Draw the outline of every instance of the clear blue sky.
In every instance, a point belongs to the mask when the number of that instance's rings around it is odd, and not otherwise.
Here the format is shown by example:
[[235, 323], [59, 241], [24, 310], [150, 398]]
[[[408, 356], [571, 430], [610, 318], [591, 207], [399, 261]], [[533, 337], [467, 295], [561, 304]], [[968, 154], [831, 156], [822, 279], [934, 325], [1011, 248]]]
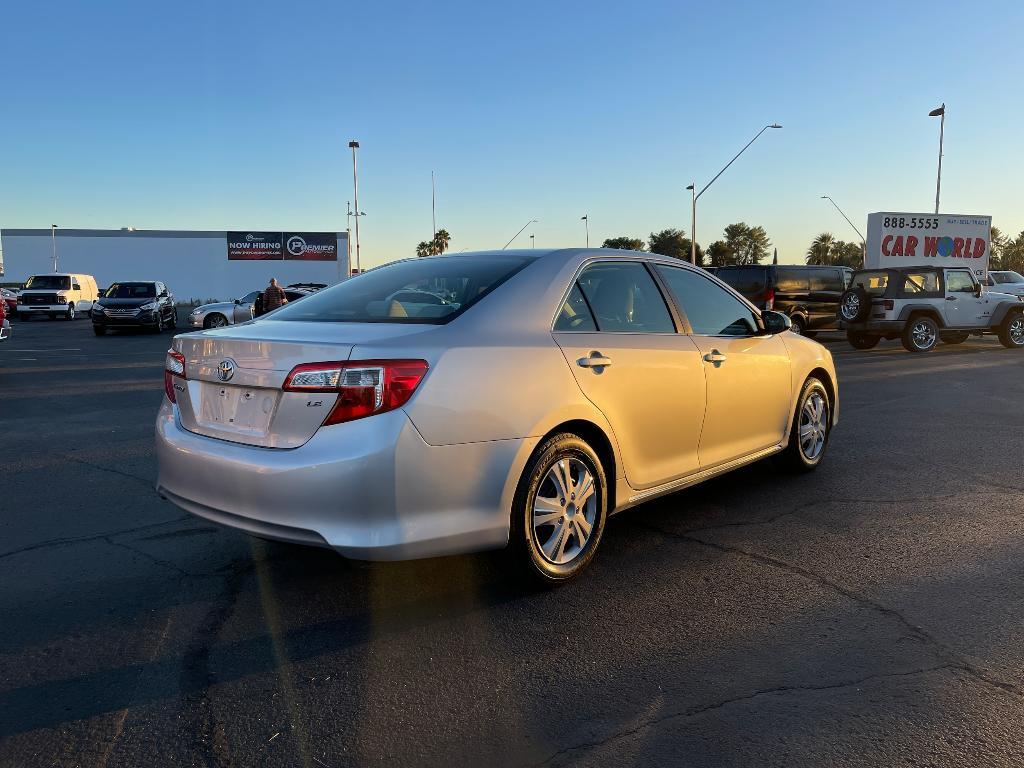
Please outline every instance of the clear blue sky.
[[371, 265], [411, 254], [417, 242], [430, 237], [430, 171], [437, 172], [438, 224], [453, 233], [452, 250], [499, 247], [532, 217], [538, 246], [582, 245], [584, 212], [591, 215], [592, 243], [613, 235], [643, 236], [666, 227], [689, 228], [689, 181], [702, 185], [764, 124], [778, 120], [785, 129], [768, 132], [701, 198], [697, 239], [705, 246], [733, 220], [764, 225], [784, 261], [798, 261], [815, 233], [827, 230], [846, 240], [856, 236], [820, 195], [830, 194], [862, 229], [870, 210], [929, 211], [933, 205], [938, 122], [926, 114], [944, 100], [948, 106], [942, 209], [949, 212], [993, 214], [995, 226], [1014, 234], [1024, 229], [1023, 3], [1018, 2], [795, 3], [567, 2], [480, 3], [326, 3], [190, 2], [14, 3], [5, 8], [0, 86], [0, 226], [207, 229], [343, 229], [352, 182], [348, 139], [359, 138], [364, 261]]

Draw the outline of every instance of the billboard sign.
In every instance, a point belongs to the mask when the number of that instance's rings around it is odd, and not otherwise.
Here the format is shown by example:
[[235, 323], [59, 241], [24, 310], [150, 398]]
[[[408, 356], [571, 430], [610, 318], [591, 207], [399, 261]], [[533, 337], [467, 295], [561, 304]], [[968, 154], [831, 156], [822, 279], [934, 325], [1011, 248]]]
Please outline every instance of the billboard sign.
[[228, 260], [285, 260], [338, 261], [338, 237], [337, 233], [283, 232], [253, 232], [230, 231], [226, 233], [227, 253]]
[[865, 267], [870, 269], [909, 266], [970, 267], [979, 278], [984, 278], [988, 271], [990, 252], [991, 216], [923, 213], [878, 212], [869, 214]]

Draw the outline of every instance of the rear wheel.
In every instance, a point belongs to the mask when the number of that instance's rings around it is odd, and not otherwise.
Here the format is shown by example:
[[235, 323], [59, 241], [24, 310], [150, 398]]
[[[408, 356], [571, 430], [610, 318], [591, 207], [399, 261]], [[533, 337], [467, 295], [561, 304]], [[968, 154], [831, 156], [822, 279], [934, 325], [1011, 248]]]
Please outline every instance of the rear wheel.
[[999, 328], [998, 335], [1000, 341], [1005, 347], [1017, 349], [1024, 346], [1024, 313], [1017, 311], [1006, 313], [1008, 314]]
[[824, 384], [818, 379], [812, 377], [805, 382], [793, 418], [789, 441], [785, 449], [779, 457], [782, 464], [788, 469], [798, 472], [808, 472], [814, 470], [822, 462], [827, 447], [831, 424], [830, 403]]
[[211, 313], [204, 321], [204, 328], [214, 328], [225, 327], [228, 323], [227, 318], [223, 315], [219, 313]]
[[880, 342], [880, 337], [877, 335], [853, 331], [847, 331], [847, 339], [849, 344], [856, 349], [863, 350], [868, 350], [873, 348]]
[[907, 322], [902, 335], [903, 346], [910, 352], [926, 352], [932, 350], [937, 344], [939, 337], [939, 328], [937, 322], [932, 318], [926, 315], [918, 315]]
[[591, 447], [575, 434], [563, 433], [551, 438], [541, 445], [527, 466], [518, 488], [512, 512], [512, 545], [530, 577], [550, 585], [567, 582], [583, 571], [595, 554], [603, 532], [607, 514], [607, 482], [601, 462]]
[[806, 321], [799, 315], [791, 316], [791, 332], [800, 335], [807, 335], [807, 328]]
[[958, 331], [954, 332], [945, 332], [940, 334], [940, 339], [943, 343], [952, 345], [964, 343], [970, 336], [970, 332], [962, 331]]

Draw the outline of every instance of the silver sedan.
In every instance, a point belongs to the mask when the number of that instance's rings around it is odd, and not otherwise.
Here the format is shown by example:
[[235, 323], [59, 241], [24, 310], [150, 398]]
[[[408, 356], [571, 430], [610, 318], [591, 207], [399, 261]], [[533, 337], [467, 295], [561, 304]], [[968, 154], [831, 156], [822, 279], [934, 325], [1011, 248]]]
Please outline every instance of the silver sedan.
[[[822, 461], [838, 412], [837, 378], [831, 355], [822, 345], [789, 332], [785, 316], [757, 309], [717, 278], [676, 260], [637, 252], [574, 249], [488, 252], [413, 259], [378, 268], [279, 310], [264, 321], [176, 336], [166, 358], [165, 397], [156, 422], [160, 494], [195, 515], [264, 537], [333, 548], [347, 557], [372, 560], [418, 558], [510, 546], [529, 573], [552, 584], [572, 578], [594, 557], [610, 515], [767, 457], [797, 472], [812, 470]], [[423, 291], [445, 298], [442, 304], [417, 300]]]
[[[218, 302], [202, 305], [192, 310], [188, 317], [190, 326], [194, 328], [217, 328], [248, 321], [254, 319], [254, 304], [263, 291], [253, 291], [240, 298], [226, 302]], [[285, 293], [289, 302], [295, 301], [311, 294], [310, 290], [286, 288]]]

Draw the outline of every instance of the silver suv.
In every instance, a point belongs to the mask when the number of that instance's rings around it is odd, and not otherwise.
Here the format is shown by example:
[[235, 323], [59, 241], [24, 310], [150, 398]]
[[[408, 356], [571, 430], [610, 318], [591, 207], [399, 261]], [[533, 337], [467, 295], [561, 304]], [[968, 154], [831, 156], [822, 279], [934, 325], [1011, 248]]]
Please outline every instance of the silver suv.
[[848, 342], [857, 349], [871, 349], [882, 339], [900, 338], [905, 348], [913, 352], [928, 352], [940, 341], [950, 344], [963, 343], [971, 334], [995, 333], [1007, 348], [1024, 348], [1024, 297], [984, 290], [969, 268], [903, 267], [896, 269], [861, 270], [855, 273], [850, 287], [841, 297], [838, 312], [839, 327], [846, 329]]

